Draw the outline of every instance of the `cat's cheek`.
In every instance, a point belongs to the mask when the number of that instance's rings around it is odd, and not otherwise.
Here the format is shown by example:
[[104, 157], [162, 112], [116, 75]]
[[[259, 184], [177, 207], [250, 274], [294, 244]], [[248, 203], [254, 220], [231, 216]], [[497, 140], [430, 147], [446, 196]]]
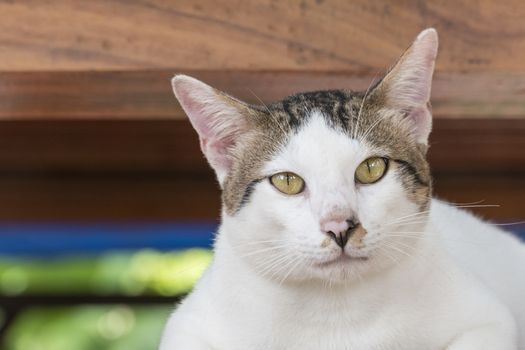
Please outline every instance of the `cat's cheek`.
[[264, 221], [271, 222], [277, 222], [281, 225], [278, 234], [279, 238], [291, 243], [295, 248], [295, 252], [300, 258], [308, 261], [321, 259], [333, 253], [330, 249], [334, 249], [332, 241], [326, 242], [326, 236], [320, 231], [319, 215], [314, 212], [310, 198], [306, 196], [300, 197], [282, 198], [274, 199], [273, 206], [269, 211], [266, 211]]
[[370, 185], [363, 185], [358, 188], [357, 195], [359, 207], [359, 214], [362, 221], [369, 229], [373, 229], [391, 221], [398, 217], [412, 213], [418, 210], [408, 200], [406, 191], [394, 173], [389, 173], [378, 183]]
[[308, 230], [315, 226], [310, 213], [310, 208], [308, 199], [304, 195], [288, 196], [278, 192], [268, 184], [257, 189], [253, 195], [251, 202], [242, 209], [240, 215], [236, 220], [244, 222], [246, 225], [256, 229], [258, 238], [262, 236], [269, 237], [276, 237], [279, 239], [287, 239], [291, 241], [303, 241], [307, 236]]

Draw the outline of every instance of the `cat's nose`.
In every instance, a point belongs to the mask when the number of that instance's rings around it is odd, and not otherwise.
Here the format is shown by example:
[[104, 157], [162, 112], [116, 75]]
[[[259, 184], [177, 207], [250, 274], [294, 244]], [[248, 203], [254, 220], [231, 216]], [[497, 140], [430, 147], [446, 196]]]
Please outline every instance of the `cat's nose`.
[[333, 220], [325, 221], [321, 223], [321, 230], [325, 233], [339, 246], [343, 249], [354, 231], [358, 224], [354, 219], [347, 219], [345, 220]]

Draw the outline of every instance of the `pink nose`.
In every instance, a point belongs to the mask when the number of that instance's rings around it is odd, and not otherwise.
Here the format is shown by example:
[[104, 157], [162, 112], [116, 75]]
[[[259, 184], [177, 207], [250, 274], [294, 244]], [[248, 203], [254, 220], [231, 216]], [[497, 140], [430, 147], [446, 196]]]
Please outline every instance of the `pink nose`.
[[321, 230], [326, 233], [330, 231], [337, 234], [341, 232], [343, 232], [347, 231], [350, 226], [347, 220], [331, 220], [327, 221], [321, 222]]
[[352, 219], [340, 220], [342, 219], [330, 219], [321, 221], [321, 230], [331, 238], [339, 246], [343, 249], [348, 241], [349, 237], [351, 236], [358, 224]]

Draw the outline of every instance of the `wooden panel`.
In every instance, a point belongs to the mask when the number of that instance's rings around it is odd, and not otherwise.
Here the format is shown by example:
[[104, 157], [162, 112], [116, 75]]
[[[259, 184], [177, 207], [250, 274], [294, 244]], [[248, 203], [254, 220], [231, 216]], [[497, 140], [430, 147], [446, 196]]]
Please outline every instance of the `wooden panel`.
[[434, 172], [449, 173], [464, 173], [477, 174], [481, 173], [492, 174], [525, 174], [525, 120], [497, 120], [439, 119], [434, 121], [433, 130], [430, 139], [429, 159]]
[[20, 122], [3, 120], [0, 124], [0, 172], [7, 173], [72, 173], [143, 172], [199, 173], [208, 172], [208, 167], [200, 151], [197, 136], [188, 121], [28, 121]]
[[220, 193], [213, 177], [201, 177], [197, 176], [185, 177], [159, 174], [146, 176], [138, 174], [107, 174], [96, 176], [75, 175], [49, 176], [25, 175], [0, 175], [0, 220], [134, 220], [168, 220], [173, 219], [186, 220], [215, 219], [219, 218]]
[[[185, 118], [171, 91], [170, 79], [178, 70], [157, 71], [87, 72], [0, 73], [0, 120], [65, 119], [167, 119], [171, 120]], [[434, 117], [439, 118], [525, 118], [525, 73], [445, 73], [437, 74], [434, 82], [432, 100]], [[346, 72], [267, 71], [261, 72], [239, 71], [183, 71], [249, 102], [259, 103], [255, 95], [265, 102], [270, 102], [299, 91], [339, 88], [366, 90], [375, 77], [370, 75], [357, 75]]]
[[[151, 121], [4, 121], [0, 123], [0, 173], [28, 173], [32, 172], [47, 173], [105, 173], [112, 172], [194, 174], [211, 173], [200, 151], [196, 134], [189, 123], [184, 120], [175, 120], [169, 121], [153, 120]], [[469, 120], [437, 119], [434, 124], [434, 129], [431, 139], [430, 158], [434, 171], [444, 173], [525, 173], [525, 120]]]
[[428, 26], [437, 27], [442, 41], [438, 69], [444, 71], [502, 71], [524, 70], [525, 45], [523, 19], [525, 15], [525, 2], [519, 0], [499, 1], [484, 0], [440, 1], [429, 2], [414, 0], [397, 1], [337, 0], [269, 1], [217, 0], [190, 0], [176, 1], [154, 0], [70, 1], [66, 0], [43, 1], [0, 1], [2, 17], [0, 24], [0, 70], [86, 70], [161, 68], [174, 67], [201, 69], [342, 69], [354, 72], [373, 72], [390, 64], [414, 38], [420, 30]]

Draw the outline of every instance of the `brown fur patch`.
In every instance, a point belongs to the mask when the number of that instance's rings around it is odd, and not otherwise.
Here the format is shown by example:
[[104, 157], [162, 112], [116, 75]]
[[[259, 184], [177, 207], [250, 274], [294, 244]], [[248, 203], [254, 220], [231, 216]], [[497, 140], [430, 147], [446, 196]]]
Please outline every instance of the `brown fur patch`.
[[364, 247], [363, 240], [367, 233], [366, 229], [361, 225], [360, 225], [356, 228], [355, 228], [349, 240], [352, 245], [356, 248], [360, 248]]
[[330, 244], [332, 241], [332, 239], [328, 237], [326, 237], [322, 242], [320, 246], [321, 248], [325, 248], [330, 245]]

